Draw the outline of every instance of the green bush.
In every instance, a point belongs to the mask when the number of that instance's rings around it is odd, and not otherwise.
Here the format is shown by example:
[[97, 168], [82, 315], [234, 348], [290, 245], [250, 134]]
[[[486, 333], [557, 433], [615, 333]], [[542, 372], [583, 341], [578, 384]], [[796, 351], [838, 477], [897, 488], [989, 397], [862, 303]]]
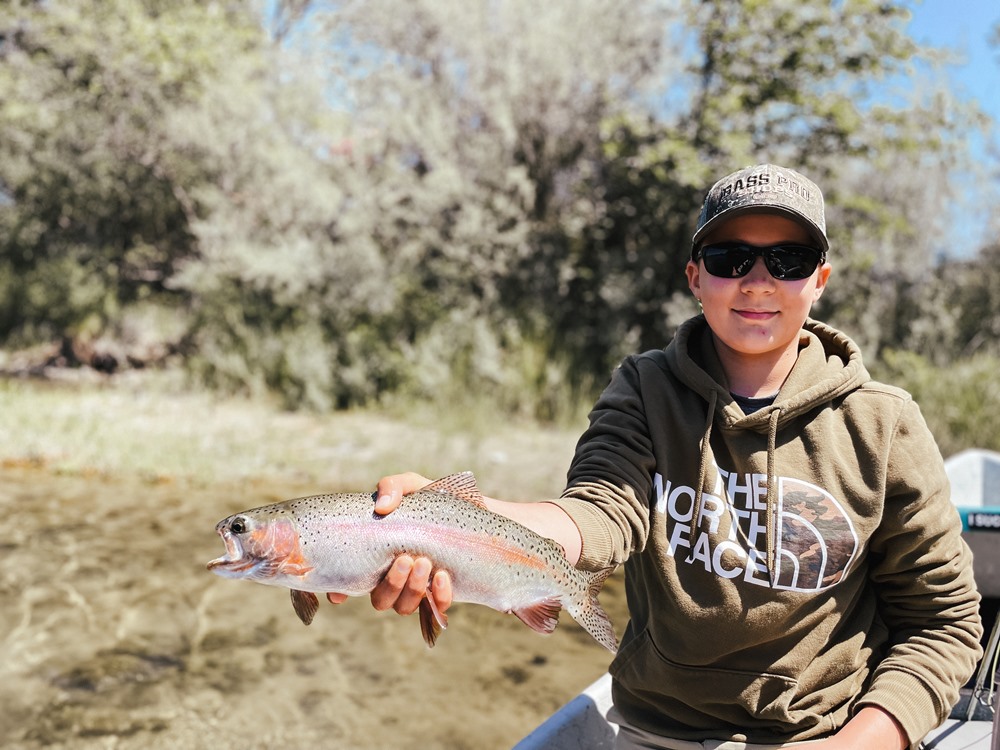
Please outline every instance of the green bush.
[[931, 430], [934, 434], [944, 455], [948, 456], [968, 448], [979, 448], [1000, 451], [1000, 370], [1000, 357], [990, 354], [980, 354], [951, 362], [946, 366], [935, 366], [924, 356], [911, 352], [889, 349], [871, 369], [875, 377], [903, 388], [910, 392], [918, 403]]

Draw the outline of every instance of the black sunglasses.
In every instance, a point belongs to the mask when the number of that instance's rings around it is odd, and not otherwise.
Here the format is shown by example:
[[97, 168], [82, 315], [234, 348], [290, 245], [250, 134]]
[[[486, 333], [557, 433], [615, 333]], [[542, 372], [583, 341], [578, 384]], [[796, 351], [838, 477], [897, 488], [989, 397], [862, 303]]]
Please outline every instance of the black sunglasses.
[[782, 244], [760, 247], [740, 242], [724, 242], [705, 246], [696, 252], [694, 260], [703, 260], [707, 272], [713, 276], [725, 278], [738, 278], [746, 276], [752, 268], [758, 256], [763, 256], [766, 267], [771, 276], [778, 280], [802, 280], [811, 276], [819, 264], [825, 260], [825, 253], [814, 247], [796, 244]]

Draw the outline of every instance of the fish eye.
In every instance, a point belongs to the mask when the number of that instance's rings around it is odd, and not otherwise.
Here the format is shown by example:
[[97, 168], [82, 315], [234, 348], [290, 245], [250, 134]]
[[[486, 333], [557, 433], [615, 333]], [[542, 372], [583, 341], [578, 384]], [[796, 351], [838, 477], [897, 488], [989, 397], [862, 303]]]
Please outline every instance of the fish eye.
[[248, 527], [245, 519], [241, 517], [236, 517], [230, 524], [229, 529], [231, 533], [237, 534], [241, 534], [247, 531]]

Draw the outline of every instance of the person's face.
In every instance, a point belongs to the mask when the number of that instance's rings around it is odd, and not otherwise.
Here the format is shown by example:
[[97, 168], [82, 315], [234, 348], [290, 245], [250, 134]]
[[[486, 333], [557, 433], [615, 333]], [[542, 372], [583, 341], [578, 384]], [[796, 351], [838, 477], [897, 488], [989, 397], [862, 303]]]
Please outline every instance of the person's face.
[[[828, 263], [820, 264], [810, 277], [802, 280], [777, 280], [770, 275], [762, 257], [757, 257], [748, 275], [738, 278], [720, 278], [707, 273], [702, 260], [688, 263], [686, 270], [690, 290], [702, 305], [705, 317], [719, 344], [737, 355], [750, 356], [780, 355], [797, 349], [800, 330], [814, 302], [820, 298], [832, 270]], [[767, 214], [745, 214], [731, 219], [713, 230], [704, 240], [704, 245], [722, 242], [739, 241], [756, 247], [787, 243], [816, 246], [808, 232], [798, 223], [781, 215]]]

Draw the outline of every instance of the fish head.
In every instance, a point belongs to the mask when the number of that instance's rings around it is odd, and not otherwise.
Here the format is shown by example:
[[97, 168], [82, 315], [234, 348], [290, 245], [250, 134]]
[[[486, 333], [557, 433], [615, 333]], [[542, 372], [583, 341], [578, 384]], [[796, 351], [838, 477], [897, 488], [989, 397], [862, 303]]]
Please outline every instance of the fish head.
[[312, 569], [303, 560], [300, 548], [298, 531], [295, 522], [287, 516], [271, 514], [263, 517], [250, 510], [227, 517], [215, 526], [226, 547], [226, 554], [207, 563], [207, 568], [218, 575], [231, 578], [244, 578], [259, 581], [266, 581], [274, 578], [280, 574], [303, 575]]

